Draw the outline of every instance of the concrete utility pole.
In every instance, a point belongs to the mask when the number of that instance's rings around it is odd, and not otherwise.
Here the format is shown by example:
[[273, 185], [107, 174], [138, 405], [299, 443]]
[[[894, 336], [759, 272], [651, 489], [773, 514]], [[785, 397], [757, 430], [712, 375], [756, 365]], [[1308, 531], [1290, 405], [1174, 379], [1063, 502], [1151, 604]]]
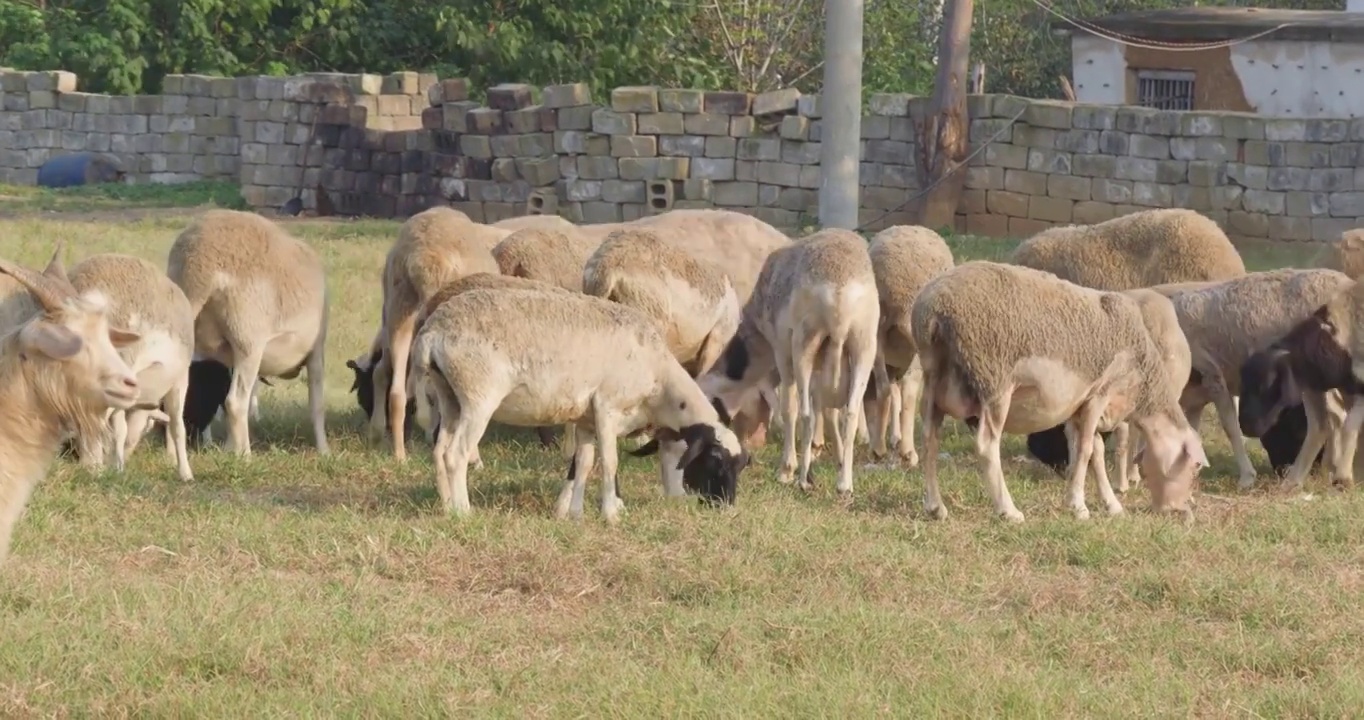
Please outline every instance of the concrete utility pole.
[[859, 172], [863, 47], [863, 0], [826, 0], [824, 74], [820, 100], [822, 117], [821, 164], [818, 213], [821, 226], [854, 229], [858, 226], [859, 192]]

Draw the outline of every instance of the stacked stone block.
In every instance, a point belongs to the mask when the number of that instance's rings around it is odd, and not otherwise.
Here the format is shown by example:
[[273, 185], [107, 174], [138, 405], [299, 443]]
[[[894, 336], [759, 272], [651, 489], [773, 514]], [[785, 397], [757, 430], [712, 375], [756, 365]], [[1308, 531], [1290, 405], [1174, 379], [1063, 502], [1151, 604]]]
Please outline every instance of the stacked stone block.
[[[90, 150], [114, 156], [134, 181], [177, 182], [208, 178], [235, 178], [252, 207], [276, 208], [302, 190], [306, 208], [338, 213], [400, 218], [435, 204], [450, 204], [485, 222], [528, 213], [556, 213], [580, 223], [625, 221], [676, 208], [722, 208], [745, 212], [791, 231], [816, 222], [823, 131], [819, 98], [788, 89], [760, 94], [645, 87], [618, 87], [596, 101], [583, 83], [538, 88], [510, 83], [487, 88], [485, 102], [472, 101], [468, 80], [409, 72], [230, 78], [168, 75], [162, 95], [114, 96], [79, 93], [73, 73], [0, 71], [0, 182], [32, 184], [42, 163], [57, 154]], [[978, 234], [1023, 237], [1055, 224], [1096, 222], [1145, 208], [1186, 206], [1220, 222], [1232, 237], [1291, 241], [1332, 240], [1364, 218], [1364, 120], [1266, 120], [1243, 113], [1179, 112], [985, 95], [968, 97], [971, 154], [956, 229]], [[869, 230], [914, 221], [912, 201], [919, 193], [917, 130], [928, 112], [928, 99], [903, 95], [872, 95], [862, 121], [861, 222]]]
[[[973, 97], [972, 140], [978, 142], [1004, 128], [1000, 139], [988, 145], [969, 170], [959, 224], [968, 232], [999, 236], [1022, 237], [1054, 224], [1091, 223], [1148, 208], [1179, 207], [1198, 210], [1218, 222], [1233, 239], [1264, 239], [1286, 241], [1331, 241], [1343, 231], [1360, 225], [1364, 211], [1364, 120], [1308, 120], [1264, 119], [1249, 113], [1160, 111], [1146, 108], [1073, 104], [1002, 96]], [[1007, 120], [1016, 116], [1020, 119], [1006, 129]]]
[[155, 182], [180, 182], [208, 178], [237, 178], [239, 170], [237, 79], [190, 75], [167, 75], [162, 95], [115, 96], [78, 92], [76, 75], [68, 72], [21, 72], [0, 69], [0, 182], [35, 184], [39, 167], [53, 156], [87, 150], [116, 158], [124, 172], [134, 179]]

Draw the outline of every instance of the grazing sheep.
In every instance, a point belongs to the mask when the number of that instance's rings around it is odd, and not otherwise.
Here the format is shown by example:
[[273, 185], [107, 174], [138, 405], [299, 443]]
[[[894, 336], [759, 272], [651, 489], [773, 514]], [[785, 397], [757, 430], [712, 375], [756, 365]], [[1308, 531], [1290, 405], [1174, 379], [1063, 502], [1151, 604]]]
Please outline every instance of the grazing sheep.
[[[717, 265], [697, 258], [660, 238], [654, 231], [643, 229], [621, 229], [609, 234], [587, 261], [583, 272], [582, 289], [585, 294], [635, 308], [653, 320], [665, 339], [671, 353], [694, 378], [709, 370], [734, 334], [739, 323], [740, 305], [730, 281]], [[672, 464], [686, 449], [681, 443], [668, 443], [661, 449], [660, 464], [665, 492], [672, 497], [684, 494], [682, 481]]]
[[[213, 443], [212, 423], [215, 419], [225, 423], [224, 404], [231, 384], [232, 370], [227, 366], [214, 360], [205, 358], [196, 353], [192, 357], [189, 372], [189, 389], [184, 404], [184, 419], [189, 447], [207, 447]], [[259, 394], [261, 387], [273, 385], [267, 378], [259, 378], [252, 390], [248, 416], [252, 422], [259, 421]]]
[[1014, 264], [1045, 271], [1076, 284], [1101, 290], [1118, 291], [1175, 282], [1218, 281], [1245, 275], [1246, 271], [1242, 258], [1216, 222], [1194, 211], [1182, 209], [1154, 209], [1132, 213], [1091, 225], [1058, 226], [1039, 232], [1018, 246], [1008, 261]]
[[897, 439], [898, 453], [912, 468], [918, 464], [918, 457], [913, 440], [915, 415], [921, 390], [922, 373], [918, 363], [909, 317], [912, 305], [919, 292], [930, 279], [954, 267], [955, 263], [950, 249], [939, 234], [930, 229], [918, 226], [893, 226], [876, 234], [867, 248], [874, 270], [880, 302], [876, 376], [878, 401], [866, 410], [873, 456], [879, 458], [886, 454], [887, 427], [893, 416], [895, 421], [891, 435]]
[[[1251, 273], [1244, 276], [1202, 286], [1158, 286], [1152, 289], [1171, 298], [1193, 357], [1191, 382], [1183, 391], [1181, 405], [1194, 425], [1209, 402], [1216, 408], [1220, 423], [1230, 442], [1240, 473], [1238, 485], [1243, 490], [1254, 486], [1256, 472], [1246, 450], [1234, 398], [1242, 394], [1241, 376], [1243, 367], [1254, 354], [1282, 336], [1350, 283], [1349, 278], [1333, 270], [1284, 268], [1277, 270]], [[1263, 434], [1266, 424], [1256, 434]]]
[[259, 378], [295, 378], [307, 367], [309, 410], [317, 450], [321, 455], [330, 453], [325, 430], [324, 364], [329, 302], [325, 271], [319, 253], [271, 221], [253, 213], [229, 210], [210, 210], [193, 221], [176, 239], [169, 252], [166, 274], [183, 290], [195, 317], [195, 352], [203, 358], [232, 368], [230, 388], [206, 388], [203, 406], [213, 405], [216, 397], [222, 397], [228, 426], [227, 445], [232, 451], [245, 456], [251, 455], [248, 412], [253, 392]]
[[[1364, 317], [1364, 292], [1357, 281], [1349, 281], [1344, 288], [1324, 301], [1265, 348], [1251, 356], [1241, 368], [1242, 393], [1238, 422], [1250, 434], [1270, 424], [1286, 408], [1301, 402], [1307, 414], [1307, 437], [1285, 479], [1285, 485], [1301, 486], [1316, 456], [1336, 436], [1334, 447], [1327, 452], [1335, 486], [1352, 487], [1359, 432], [1364, 424], [1364, 365], [1354, 358], [1364, 355], [1364, 333], [1359, 328]], [[1339, 391], [1341, 404], [1349, 409], [1337, 434], [1332, 419], [1332, 391]], [[1344, 275], [1328, 270], [1322, 272]]]
[[140, 393], [137, 377], [117, 351], [141, 340], [138, 334], [110, 324], [107, 307], [97, 298], [82, 298], [72, 286], [60, 262], [62, 244], [59, 240], [51, 260], [42, 273], [0, 258], [0, 274], [11, 277], [29, 291], [39, 311], [17, 325], [0, 331], [0, 402], [6, 410], [0, 417], [0, 564], [8, 557], [13, 531], [37, 483], [44, 478], [67, 433], [85, 437], [101, 431], [111, 410], [128, 410], [136, 404]]
[[1345, 274], [1352, 279], [1357, 279], [1364, 274], [1364, 229], [1353, 229], [1343, 232], [1340, 238], [1322, 251], [1315, 266], [1336, 270]]
[[[734, 503], [739, 474], [749, 459], [719, 411], [711, 405], [694, 380], [671, 353], [653, 321], [635, 309], [594, 297], [543, 292], [539, 290], [471, 290], [450, 298], [431, 313], [413, 343], [413, 369], [437, 396], [441, 421], [434, 450], [438, 489], [445, 509], [461, 514], [470, 512], [466, 478], [469, 459], [490, 421], [523, 426], [576, 423], [575, 471], [558, 498], [556, 516], [581, 516], [586, 475], [594, 460], [593, 431], [602, 456], [601, 512], [607, 521], [616, 521], [620, 512], [615, 482], [617, 437], [652, 424], [661, 440], [686, 442], [687, 450], [678, 463], [687, 485], [699, 491], [705, 500]], [[657, 444], [639, 449], [636, 454], [655, 452]], [[428, 401], [428, 393], [416, 393], [419, 405]]]
[[783, 413], [784, 441], [779, 482], [790, 483], [795, 469], [795, 427], [802, 438], [798, 486], [806, 490], [814, 488], [809, 471], [815, 409], [811, 383], [818, 373], [821, 407], [840, 407], [843, 429], [835, 438], [841, 456], [837, 491], [843, 499], [851, 498], [853, 453], [859, 413], [876, 357], [876, 336], [881, 312], [874, 272], [864, 239], [849, 230], [827, 228], [773, 252], [765, 263], [744, 311], [740, 327], [721, 359], [701, 381], [709, 396], [717, 397], [728, 406], [749, 393], [776, 368], [779, 375], [779, 404]]
[[510, 231], [469, 222], [450, 208], [437, 206], [412, 216], [401, 227], [397, 238], [387, 255], [383, 272], [383, 307], [380, 334], [371, 350], [372, 365], [365, 367], [355, 360], [348, 362], [360, 382], [364, 374], [370, 375], [375, 398], [385, 388], [386, 403], [375, 403], [370, 418], [370, 436], [375, 439], [382, 438], [386, 429], [391, 429], [393, 453], [398, 461], [406, 458], [406, 418], [408, 407], [406, 375], [416, 316], [425, 301], [444, 286], [466, 275], [480, 272], [499, 273], [498, 267], [490, 252]]
[[[192, 479], [187, 447], [184, 408], [190, 381], [189, 369], [194, 349], [194, 313], [184, 293], [160, 268], [140, 258], [116, 254], [96, 254], [71, 267], [69, 278], [71, 285], [86, 298], [98, 297], [108, 308], [109, 322], [141, 335], [139, 342], [120, 349], [120, 355], [137, 376], [139, 388], [138, 404], [127, 410], [113, 410], [111, 417], [115, 466], [120, 472], [152, 421], [158, 414], [167, 419], [167, 451], [175, 463], [179, 479], [187, 481]], [[96, 466], [102, 465], [105, 457], [105, 431], [81, 438], [81, 460]]]
[[600, 244], [601, 238], [588, 235], [571, 226], [567, 229], [529, 228], [516, 231], [503, 240], [493, 249], [492, 253], [503, 275], [540, 280], [576, 292], [582, 292], [583, 269], [588, 259]]
[[[1099, 291], [1077, 285], [1045, 272], [1008, 264], [977, 261], [963, 264], [929, 282], [913, 304], [911, 322], [924, 373], [924, 508], [931, 517], [946, 518], [937, 478], [940, 426], [945, 414], [960, 419], [978, 416], [977, 449], [984, 461], [984, 479], [996, 513], [1011, 521], [1023, 521], [1005, 485], [1000, 456], [1002, 434], [1026, 434], [1064, 423], [1073, 446], [1069, 505], [1078, 518], [1088, 518], [1084, 482], [1096, 448], [1096, 434], [1126, 421], [1134, 424], [1146, 442], [1137, 455], [1155, 509], [1186, 509], [1194, 478], [1206, 461], [1201, 442], [1179, 407], [1179, 386], [1169, 381], [1182, 370], [1187, 375], [1191, 355], [1170, 305], [1155, 293], [1136, 291], [1139, 295]], [[1122, 513], [1122, 506], [1103, 478], [1095, 478], [1109, 514]]]

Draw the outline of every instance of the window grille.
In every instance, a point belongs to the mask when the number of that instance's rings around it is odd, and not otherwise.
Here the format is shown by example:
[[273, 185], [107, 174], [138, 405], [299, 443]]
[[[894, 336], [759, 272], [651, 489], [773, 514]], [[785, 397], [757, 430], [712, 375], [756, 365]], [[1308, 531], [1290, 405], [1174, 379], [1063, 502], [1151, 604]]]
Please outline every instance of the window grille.
[[1168, 71], [1138, 70], [1137, 105], [1164, 110], [1193, 110], [1195, 73], [1187, 71]]

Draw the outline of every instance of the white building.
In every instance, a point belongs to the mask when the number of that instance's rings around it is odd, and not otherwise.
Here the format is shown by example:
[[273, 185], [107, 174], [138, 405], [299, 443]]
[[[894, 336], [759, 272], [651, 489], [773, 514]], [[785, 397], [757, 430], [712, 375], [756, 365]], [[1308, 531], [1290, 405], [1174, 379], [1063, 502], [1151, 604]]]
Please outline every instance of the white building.
[[1248, 111], [1271, 117], [1312, 118], [1364, 118], [1364, 0], [1349, 0], [1346, 12], [1197, 7], [1128, 13], [1078, 21], [1081, 28], [1059, 18], [1052, 21], [1053, 30], [1070, 34], [1073, 54], [1072, 82], [1077, 102], [1136, 105], [1174, 109]]

